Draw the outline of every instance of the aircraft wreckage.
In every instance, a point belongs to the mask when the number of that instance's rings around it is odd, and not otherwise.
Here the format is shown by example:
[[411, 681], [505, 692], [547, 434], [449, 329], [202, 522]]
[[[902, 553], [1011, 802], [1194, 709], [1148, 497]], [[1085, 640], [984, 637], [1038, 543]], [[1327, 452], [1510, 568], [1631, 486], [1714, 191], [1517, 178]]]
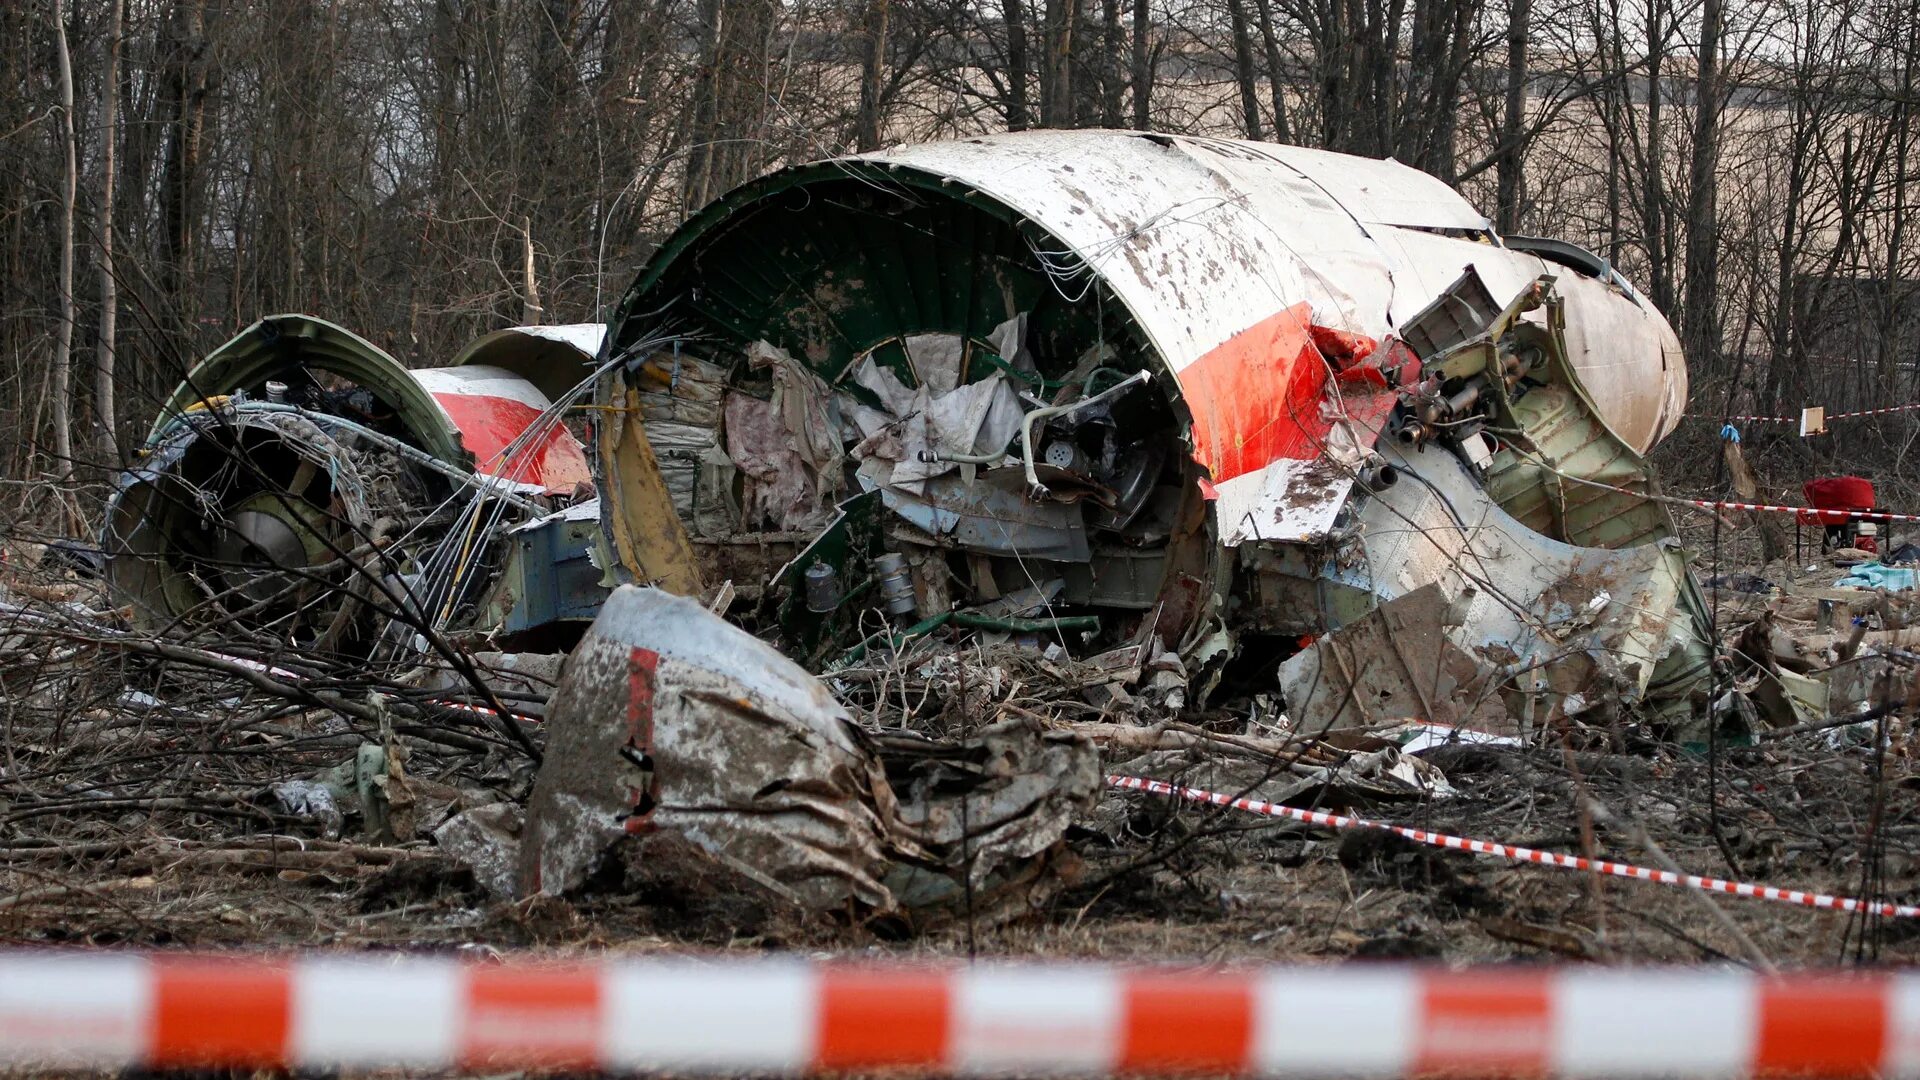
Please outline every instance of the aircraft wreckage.
[[697, 213], [653, 255], [605, 328], [518, 328], [482, 340], [446, 367], [411, 371], [347, 331], [304, 316], [265, 319], [214, 354], [177, 391], [117, 496], [105, 543], [111, 580], [149, 626], [199, 625], [317, 648], [403, 655], [423, 625], [480, 642], [567, 648], [617, 581], [703, 599], [814, 673], [918, 637], [972, 630], [1183, 673], [1185, 706], [1202, 705], [1222, 678], [1277, 686], [1296, 725], [1313, 732], [1415, 717], [1524, 731], [1601, 708], [1675, 721], [1701, 706], [1712, 641], [1705, 608], [1643, 455], [1680, 420], [1687, 372], [1669, 323], [1599, 257], [1559, 241], [1504, 236], [1444, 183], [1400, 164], [1269, 144], [1120, 132], [1024, 132], [918, 146], [788, 168], [740, 187]]
[[[1669, 323], [1604, 261], [1568, 243], [1504, 236], [1441, 181], [1396, 163], [1268, 144], [1115, 132], [1032, 132], [918, 146], [787, 169], [741, 187], [699, 212], [645, 266], [610, 323], [611, 366], [599, 389], [606, 528], [629, 580], [686, 581], [688, 552], [702, 581], [773, 582], [761, 612], [788, 653], [817, 668], [872, 637], [885, 621], [907, 636], [944, 624], [1033, 631], [1085, 654], [1120, 648], [1183, 658], [1199, 701], [1228, 662], [1275, 664], [1290, 715], [1309, 731], [1415, 716], [1537, 725], [1608, 704], [1675, 718], [1689, 711], [1710, 659], [1708, 614], [1681, 552], [1642, 455], [1680, 420], [1686, 393], [1685, 365]], [[659, 514], [658, 484], [636, 484], [644, 442], [674, 483], [676, 515]]]
[[[122, 475], [108, 511], [103, 545], [108, 581], [140, 625], [195, 635], [223, 635], [325, 654], [403, 658], [416, 652], [420, 629], [518, 629], [571, 615], [590, 619], [601, 595], [587, 561], [580, 513], [563, 507], [592, 495], [593, 477], [583, 444], [564, 419], [566, 408], [583, 396], [604, 331], [600, 326], [514, 328], [477, 340], [445, 367], [411, 370], [356, 334], [311, 316], [282, 315], [256, 322], [194, 368], [163, 409], [133, 467]], [[581, 576], [590, 577], [584, 610], [565, 606], [582, 600]]]

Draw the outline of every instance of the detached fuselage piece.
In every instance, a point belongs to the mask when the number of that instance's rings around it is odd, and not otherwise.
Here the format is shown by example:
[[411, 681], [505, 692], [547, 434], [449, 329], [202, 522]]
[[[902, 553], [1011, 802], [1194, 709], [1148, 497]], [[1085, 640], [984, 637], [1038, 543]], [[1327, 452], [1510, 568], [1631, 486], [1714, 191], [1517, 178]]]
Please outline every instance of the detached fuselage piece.
[[[1671, 326], [1601, 259], [1564, 243], [1502, 236], [1443, 182], [1396, 163], [1268, 144], [1114, 131], [1047, 131], [928, 144], [789, 168], [738, 188], [697, 213], [646, 265], [610, 324], [613, 354], [628, 361], [601, 389], [602, 406], [641, 412], [660, 468], [683, 461], [675, 509], [711, 575], [737, 580], [745, 546], [791, 556], [764, 601], [798, 655], [821, 663], [862, 634], [861, 612], [882, 611], [898, 622], [1028, 620], [1084, 651], [1132, 643], [1207, 664], [1260, 637], [1285, 654], [1432, 584], [1453, 621], [1444, 634], [1485, 697], [1578, 713], [1595, 678], [1674, 708], [1703, 667], [1703, 629], [1664, 513], [1609, 531], [1579, 524], [1648, 505], [1644, 453], [1676, 425], [1686, 400], [1686, 370]], [[609, 490], [602, 507], [630, 575], [647, 580], [643, 536], [658, 519]], [[1401, 716], [1439, 712], [1431, 686], [1385, 707]], [[1581, 484], [1542, 461], [1598, 470], [1608, 489]], [[1344, 707], [1341, 723], [1378, 722]]]

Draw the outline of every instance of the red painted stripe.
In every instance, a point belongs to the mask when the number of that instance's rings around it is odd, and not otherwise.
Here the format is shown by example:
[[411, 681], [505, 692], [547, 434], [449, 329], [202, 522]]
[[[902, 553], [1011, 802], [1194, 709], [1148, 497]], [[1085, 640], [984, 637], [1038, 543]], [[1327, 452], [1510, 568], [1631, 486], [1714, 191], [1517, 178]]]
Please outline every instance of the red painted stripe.
[[291, 1012], [291, 992], [288, 972], [280, 965], [241, 960], [159, 958], [154, 965], [155, 1000], [152, 1006], [149, 1063], [157, 1067], [218, 1066], [270, 1067], [285, 1064]]
[[1881, 979], [1815, 978], [1763, 982], [1759, 995], [1758, 1037], [1753, 1062], [1755, 1072], [1796, 1075], [1861, 1076], [1877, 1073], [1882, 1068], [1888, 1032], [1888, 987]]
[[1413, 1071], [1422, 1074], [1532, 1076], [1545, 1074], [1550, 1058], [1552, 1031], [1551, 995], [1547, 976], [1542, 973], [1482, 973], [1467, 974], [1439, 973], [1427, 977], [1423, 987], [1423, 1015], [1416, 1039]]
[[[1192, 413], [1195, 456], [1216, 483], [1261, 470], [1279, 459], [1318, 459], [1332, 426], [1326, 407], [1330, 372], [1337, 368], [1358, 367], [1376, 352], [1377, 343], [1371, 338], [1312, 324], [1310, 305], [1302, 301], [1239, 332], [1179, 372], [1180, 390]], [[1347, 415], [1374, 430], [1398, 400], [1381, 372], [1347, 380], [1338, 398]]]
[[1251, 1045], [1253, 1006], [1251, 986], [1245, 979], [1229, 975], [1140, 974], [1129, 978], [1125, 988], [1124, 1044], [1119, 1067], [1131, 1071], [1236, 1072], [1246, 1068]]
[[1192, 412], [1196, 457], [1217, 483], [1259, 470], [1277, 458], [1315, 458], [1329, 427], [1321, 418], [1319, 404], [1328, 375], [1327, 365], [1312, 340], [1310, 304], [1303, 302], [1278, 312], [1233, 336], [1178, 373], [1183, 394]]
[[828, 967], [821, 980], [819, 1032], [815, 1066], [820, 1069], [857, 1069], [890, 1066], [938, 1066], [944, 1062], [949, 1038], [950, 990], [946, 975], [935, 972], [886, 972]]
[[591, 482], [591, 474], [582, 445], [563, 425], [556, 425], [541, 441], [524, 449], [510, 464], [501, 460], [508, 446], [539, 419], [540, 409], [510, 398], [474, 394], [434, 393], [435, 401], [445, 410], [460, 434], [462, 445], [472, 454], [480, 471], [503, 476], [514, 481], [537, 484], [552, 493], [570, 493], [579, 482]]
[[598, 1061], [602, 1020], [601, 991], [597, 971], [587, 968], [532, 966], [512, 968], [474, 966], [465, 972], [466, 998], [457, 1053], [464, 1067], [594, 1068]]
[[[632, 648], [628, 662], [628, 682], [629, 696], [627, 720], [629, 751], [642, 755], [650, 753], [654, 729], [653, 714], [659, 653], [643, 648]], [[629, 790], [631, 812], [624, 822], [628, 833], [643, 833], [648, 827], [652, 806], [642, 807], [650, 792], [631, 786]], [[657, 796], [658, 779], [655, 775], [649, 782]]]

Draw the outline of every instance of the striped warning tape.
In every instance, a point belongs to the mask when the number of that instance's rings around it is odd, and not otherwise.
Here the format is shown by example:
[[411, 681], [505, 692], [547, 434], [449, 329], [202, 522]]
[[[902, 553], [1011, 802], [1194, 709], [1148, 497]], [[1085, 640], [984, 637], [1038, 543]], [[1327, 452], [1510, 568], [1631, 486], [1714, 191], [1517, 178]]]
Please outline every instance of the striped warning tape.
[[1920, 522], [1920, 515], [1901, 514], [1876, 510], [1840, 510], [1788, 505], [1711, 500], [1662, 495], [1615, 486], [1574, 475], [1548, 465], [1531, 455], [1524, 455], [1534, 465], [1568, 481], [1585, 486], [1632, 496], [1639, 499], [1692, 508], [1803, 515], [1818, 522], [1833, 523], [1848, 519], [1894, 522]]
[[1826, 414], [1825, 419], [1829, 421], [1887, 414], [1909, 411], [1920, 409], [1920, 403], [1910, 403], [1901, 405], [1849, 412]]
[[[1856, 519], [1880, 521], [1920, 522], [1920, 515], [1899, 514], [1874, 510], [1867, 511], [1833, 510], [1778, 504], [1759, 504], [1740, 502], [1704, 500], [1675, 497], [1654, 496], [1618, 488], [1609, 489], [1630, 494], [1707, 509], [1722, 509], [1753, 512], [1790, 513], [1837, 522], [1842, 519]], [[1602, 487], [1611, 487], [1584, 480], [1580, 482]]]
[[1444, 834], [1365, 819], [1296, 808], [1135, 777], [1112, 775], [1106, 779], [1112, 788], [1151, 793], [1338, 829], [1368, 829], [1392, 833], [1418, 843], [1555, 867], [1603, 873], [1614, 876], [1816, 908], [1904, 918], [1920, 917], [1920, 907], [1871, 901], [1679, 873]]
[[[1706, 414], [1684, 414], [1688, 419], [1717, 420], [1745, 423], [1801, 423], [1802, 417], [1792, 416], [1738, 415], [1723, 417]], [[1834, 421], [1912, 411], [1920, 408], [1920, 402], [1901, 405], [1848, 412], [1825, 414], [1824, 421], [1830, 423]]]
[[964, 1075], [1248, 1073], [1276, 1076], [1549, 1075], [1580, 1077], [1728, 1076], [1778, 1072], [1809, 1076], [1920, 1076], [1920, 975], [1762, 977], [1730, 970], [1512, 969], [1457, 972], [1406, 967], [1290, 967], [1202, 971], [1054, 964], [924, 967], [622, 957], [560, 967], [520, 961], [482, 965], [432, 957], [319, 955], [251, 960], [184, 955], [0, 953], [0, 1065], [51, 1067], [539, 1068], [641, 1070], [703, 1075], [905, 1069]]

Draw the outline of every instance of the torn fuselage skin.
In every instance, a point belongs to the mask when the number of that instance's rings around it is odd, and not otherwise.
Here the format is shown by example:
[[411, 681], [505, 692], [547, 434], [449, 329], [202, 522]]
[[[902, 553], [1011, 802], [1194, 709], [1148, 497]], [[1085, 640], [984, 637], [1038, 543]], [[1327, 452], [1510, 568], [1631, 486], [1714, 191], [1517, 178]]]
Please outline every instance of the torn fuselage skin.
[[[1222, 626], [1271, 661], [1429, 582], [1466, 611], [1455, 642], [1529, 694], [1549, 654], [1611, 655], [1631, 640], [1624, 680], [1644, 695], [1687, 682], [1647, 675], [1697, 629], [1682, 615], [1618, 631], [1590, 620], [1581, 638], [1556, 621], [1569, 575], [1596, 577], [1587, 605], [1619, 574], [1671, 615], [1688, 589], [1667, 532], [1649, 525], [1622, 536], [1558, 529], [1521, 463], [1496, 457], [1503, 423], [1517, 423], [1515, 446], [1556, 457], [1568, 438], [1615, 463], [1598, 470], [1617, 480], [1680, 418], [1686, 374], [1670, 327], [1620, 280], [1547, 243], [1510, 247], [1444, 183], [1394, 163], [1265, 144], [1120, 132], [1027, 132], [919, 146], [785, 170], [736, 190], [694, 216], [646, 266], [610, 325], [618, 365], [600, 397], [602, 409], [640, 424], [708, 581], [730, 579], [761, 600], [755, 616], [814, 666], [890, 633], [923, 633], [959, 615], [1016, 620], [1076, 652], [1138, 642], [1215, 655]], [[1493, 332], [1495, 354], [1550, 317], [1553, 357], [1520, 373], [1450, 374], [1455, 347]], [[640, 502], [609, 497], [605, 512], [616, 549], [630, 543]], [[1473, 544], [1474, 529], [1496, 516], [1513, 520], [1497, 550]], [[1451, 315], [1416, 334], [1405, 331], [1445, 298]], [[1580, 499], [1567, 512], [1636, 520]], [[1386, 542], [1411, 532], [1425, 537], [1418, 552]], [[634, 580], [658, 579], [638, 560], [622, 558]], [[1465, 266], [1482, 295], [1453, 292]], [[1487, 581], [1484, 562], [1526, 574]], [[1558, 686], [1549, 711], [1580, 690]]]
[[[650, 268], [614, 323], [616, 353], [641, 337], [672, 342], [631, 360], [603, 394], [602, 441], [641, 424], [710, 582], [731, 579], [799, 656], [820, 665], [886, 628], [905, 629], [969, 609], [1075, 648], [1157, 637], [1173, 644], [1198, 625], [1219, 589], [1217, 547], [1208, 539], [1200, 470], [1183, 444], [1187, 420], [1174, 383], [1125, 309], [1096, 276], [1046, 263], [1051, 238], [1004, 206], [894, 184], [882, 189], [835, 172], [742, 200], [737, 215], [709, 213], [687, 229], [703, 235]], [[609, 533], [618, 551], [651, 525], [629, 523], [648, 504], [608, 497]], [[656, 295], [679, 298], [653, 319], [642, 318]], [[811, 605], [801, 579], [817, 566]], [[633, 577], [654, 579], [642, 562]]]

